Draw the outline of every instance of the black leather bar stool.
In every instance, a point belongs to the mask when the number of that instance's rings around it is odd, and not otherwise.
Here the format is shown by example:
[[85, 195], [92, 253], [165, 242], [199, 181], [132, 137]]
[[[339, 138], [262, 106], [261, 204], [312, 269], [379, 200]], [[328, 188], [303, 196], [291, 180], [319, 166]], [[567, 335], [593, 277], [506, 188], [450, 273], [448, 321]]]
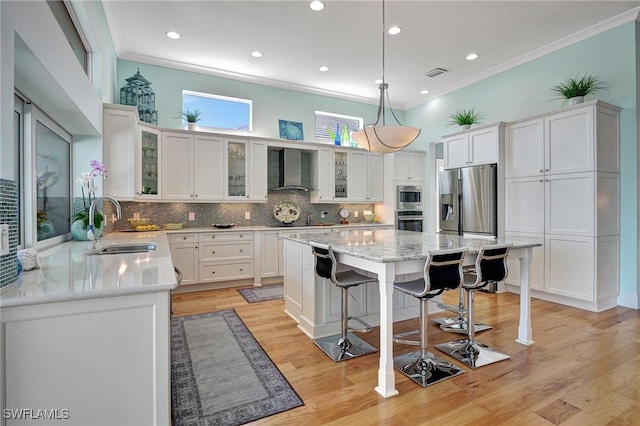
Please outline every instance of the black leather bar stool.
[[[377, 279], [369, 277], [351, 270], [336, 272], [337, 266], [335, 255], [330, 246], [317, 243], [310, 242], [315, 259], [315, 270], [317, 275], [330, 280], [342, 290], [341, 309], [341, 334], [317, 339], [313, 342], [335, 362], [377, 352], [377, 349], [348, 331], [355, 331], [365, 333], [370, 333], [373, 328], [359, 318], [349, 316], [348, 309], [349, 288], [363, 284], [377, 282]], [[360, 323], [362, 328], [349, 327], [348, 320], [353, 320]]]
[[475, 341], [475, 322], [474, 295], [476, 291], [491, 283], [504, 280], [508, 273], [507, 260], [512, 244], [501, 244], [481, 246], [475, 263], [476, 267], [476, 275], [465, 274], [465, 281], [463, 285], [468, 297], [467, 304], [467, 322], [469, 326], [466, 338], [436, 345], [436, 348], [450, 355], [473, 368], [478, 367], [511, 358], [506, 354], [502, 353], [482, 343]]
[[419, 299], [420, 303], [420, 341], [402, 340], [405, 336], [416, 332], [403, 333], [394, 336], [394, 341], [398, 343], [419, 345], [421, 350], [394, 357], [394, 367], [420, 385], [425, 387], [460, 374], [465, 371], [428, 351], [428, 300], [446, 291], [458, 288], [463, 283], [463, 276], [462, 263], [469, 248], [464, 247], [460, 249], [433, 251], [429, 252], [425, 265], [423, 278], [411, 281], [394, 283], [394, 288]]

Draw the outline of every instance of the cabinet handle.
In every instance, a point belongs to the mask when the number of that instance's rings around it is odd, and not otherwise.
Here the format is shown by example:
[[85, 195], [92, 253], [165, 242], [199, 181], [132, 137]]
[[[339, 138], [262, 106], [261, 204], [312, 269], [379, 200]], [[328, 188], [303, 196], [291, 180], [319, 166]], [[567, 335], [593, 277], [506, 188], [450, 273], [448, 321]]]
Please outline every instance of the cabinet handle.
[[545, 182], [549, 182], [549, 179], [545, 179]]
[[240, 249], [240, 253], [244, 252], [242, 251], [244, 250]]
[[548, 169], [545, 169], [546, 173], [547, 172], [551, 169], [546, 168]]
[[215, 274], [215, 271], [212, 271], [212, 274]]
[[240, 271], [241, 272], [244, 270], [241, 268]]
[[545, 171], [542, 169], [540, 169], [539, 172], [542, 173]]
[[539, 182], [544, 182], [544, 180], [542, 179], [540, 179]]
[[212, 251], [212, 254], [215, 254], [215, 251]]
[[187, 237], [183, 237], [183, 240], [187, 240]]
[[193, 196], [197, 198], [199, 196], [196, 194]]
[[241, 233], [239, 237], [242, 238], [243, 236]]

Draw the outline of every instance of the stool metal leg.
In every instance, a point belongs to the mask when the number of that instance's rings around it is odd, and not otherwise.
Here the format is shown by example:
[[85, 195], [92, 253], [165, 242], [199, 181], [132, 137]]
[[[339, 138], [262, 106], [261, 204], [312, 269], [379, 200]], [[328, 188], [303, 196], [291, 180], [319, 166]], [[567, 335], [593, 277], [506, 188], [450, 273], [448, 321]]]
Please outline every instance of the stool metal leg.
[[[465, 316], [466, 311], [464, 301], [465, 290], [461, 287], [459, 290], [459, 302], [457, 308], [457, 315], [454, 317], [442, 317], [434, 320], [440, 327], [443, 331], [458, 333], [463, 334], [468, 334], [467, 323]], [[493, 328], [489, 325], [475, 322], [475, 332], [480, 332]], [[454, 306], [438, 303], [438, 307], [451, 311]]]
[[358, 318], [348, 316], [348, 298], [349, 296], [348, 287], [342, 287], [341, 315], [341, 334], [338, 336], [330, 336], [314, 340], [314, 343], [321, 349], [335, 362], [373, 353], [377, 352], [377, 349], [352, 333], [349, 333], [348, 323], [349, 319], [356, 320], [363, 325], [363, 329], [355, 329], [356, 331], [365, 332], [371, 332], [371, 327]]
[[511, 358], [510, 356], [500, 352], [482, 343], [475, 341], [475, 324], [474, 319], [475, 315], [474, 302], [474, 298], [475, 290], [468, 290], [467, 316], [470, 326], [467, 334], [467, 338], [441, 344], [435, 345], [436, 348], [448, 354], [473, 368], [479, 367], [500, 361]]
[[421, 386], [425, 387], [455, 376], [463, 373], [465, 371], [458, 367], [428, 352], [428, 336], [427, 299], [421, 299], [420, 310], [420, 350], [406, 354], [394, 357], [394, 367]]

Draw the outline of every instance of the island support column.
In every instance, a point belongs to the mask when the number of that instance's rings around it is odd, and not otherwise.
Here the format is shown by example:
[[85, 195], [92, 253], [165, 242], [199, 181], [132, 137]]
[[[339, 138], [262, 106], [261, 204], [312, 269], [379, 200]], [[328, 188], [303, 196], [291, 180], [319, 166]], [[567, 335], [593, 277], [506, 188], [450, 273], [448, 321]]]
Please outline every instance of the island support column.
[[375, 271], [378, 276], [380, 296], [380, 336], [379, 359], [378, 384], [374, 389], [385, 398], [399, 394], [395, 387], [395, 377], [393, 360], [393, 284], [395, 277], [395, 263], [390, 262], [388, 263], [375, 263]]
[[523, 255], [519, 257], [520, 265], [520, 315], [518, 331], [518, 336], [516, 342], [526, 345], [530, 345], [534, 344], [532, 337], [531, 314], [531, 301], [530, 297], [531, 289], [531, 284], [530, 280], [531, 276], [531, 261], [533, 254], [533, 249], [529, 247], [527, 248], [522, 248]]

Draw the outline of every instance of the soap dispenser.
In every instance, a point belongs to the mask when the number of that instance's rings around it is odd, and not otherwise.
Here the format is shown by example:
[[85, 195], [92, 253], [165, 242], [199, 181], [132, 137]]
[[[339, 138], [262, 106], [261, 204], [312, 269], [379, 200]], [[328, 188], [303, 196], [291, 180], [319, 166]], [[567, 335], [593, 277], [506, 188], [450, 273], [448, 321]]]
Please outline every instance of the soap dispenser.
[[308, 214], [307, 216], [307, 220], [306, 225], [308, 226], [312, 226], [313, 224], [313, 218], [312, 214]]

